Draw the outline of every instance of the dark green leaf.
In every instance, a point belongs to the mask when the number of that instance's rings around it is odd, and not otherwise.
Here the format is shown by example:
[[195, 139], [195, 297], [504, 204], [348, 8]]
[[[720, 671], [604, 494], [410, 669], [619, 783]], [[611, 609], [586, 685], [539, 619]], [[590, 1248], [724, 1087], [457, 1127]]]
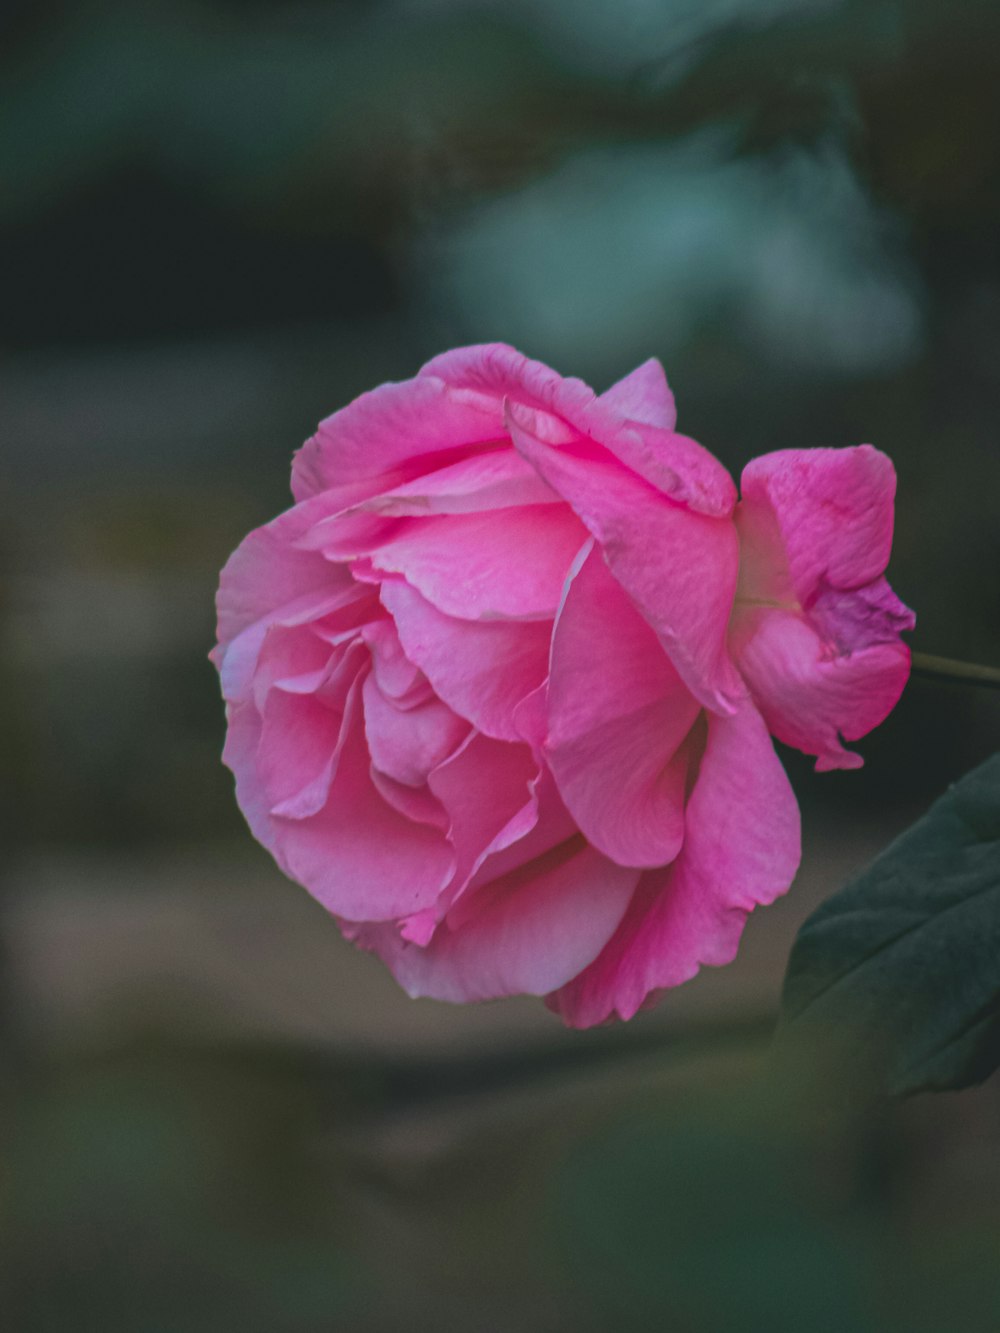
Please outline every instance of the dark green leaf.
[[880, 1080], [893, 1092], [962, 1087], [984, 1080], [1000, 1063], [1000, 758], [999, 754], [955, 784], [928, 812], [843, 890], [830, 899], [804, 924], [791, 953], [783, 997], [783, 1038], [824, 1029], [849, 1041], [859, 1057], [873, 1061]]

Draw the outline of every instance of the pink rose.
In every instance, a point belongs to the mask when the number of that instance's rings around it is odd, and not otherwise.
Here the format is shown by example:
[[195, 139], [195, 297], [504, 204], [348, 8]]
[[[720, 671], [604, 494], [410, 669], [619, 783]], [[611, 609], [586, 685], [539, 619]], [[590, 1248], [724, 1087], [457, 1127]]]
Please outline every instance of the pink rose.
[[839, 742], [864, 735], [891, 711], [908, 677], [909, 655], [898, 634], [914, 622], [883, 579], [891, 542], [895, 474], [888, 458], [868, 446], [773, 453], [747, 466], [741, 503], [729, 474], [703, 447], [675, 431], [674, 401], [658, 361], [649, 361], [601, 396], [500, 344], [456, 350], [432, 360], [412, 381], [378, 387], [327, 419], [293, 462], [294, 507], [247, 537], [221, 574], [217, 662], [228, 709], [225, 760], [235, 774], [238, 801], [257, 839], [338, 919], [345, 936], [382, 958], [408, 993], [464, 1002], [518, 993], [541, 994], [568, 1024], [582, 1027], [633, 1014], [663, 990], [734, 957], [747, 913], [787, 890], [800, 860], [798, 805], [767, 733], [817, 756], [820, 769], [860, 764]]

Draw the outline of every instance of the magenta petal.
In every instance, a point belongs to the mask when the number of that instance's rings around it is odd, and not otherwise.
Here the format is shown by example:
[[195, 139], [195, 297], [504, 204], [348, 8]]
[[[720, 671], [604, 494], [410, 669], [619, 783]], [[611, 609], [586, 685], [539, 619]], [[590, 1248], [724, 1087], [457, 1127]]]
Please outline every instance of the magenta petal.
[[882, 722], [896, 704], [909, 676], [910, 650], [899, 641], [877, 643], [842, 655], [828, 647], [802, 615], [778, 609], [746, 608], [734, 618], [732, 639], [734, 654], [756, 704], [772, 733], [781, 741], [817, 757], [817, 770], [861, 767], [862, 757], [844, 749], [838, 736], [856, 741]]
[[786, 552], [791, 582], [800, 604], [806, 607], [817, 590], [825, 586], [853, 590], [876, 579], [887, 567], [892, 542], [895, 471], [889, 458], [868, 444], [850, 448], [821, 448], [778, 451], [753, 460], [742, 473], [740, 510], [771, 509]]
[[626, 908], [639, 872], [618, 867], [578, 840], [573, 840], [536, 862], [478, 891], [476, 910], [469, 910], [459, 929], [441, 926], [425, 948], [403, 941], [391, 927], [359, 932], [358, 943], [379, 953], [410, 996], [427, 996], [459, 1003], [516, 994], [544, 994], [562, 985], [594, 959], [614, 932]]
[[461, 619], [551, 619], [558, 607], [568, 569], [586, 536], [584, 527], [566, 505], [546, 505], [412, 521], [401, 535], [386, 542], [372, 557], [373, 568], [384, 574], [399, 573], [438, 610]]
[[789, 888], [800, 860], [800, 829], [797, 803], [760, 716], [747, 700], [733, 717], [707, 716], [707, 735], [697, 780], [687, 805], [685, 844], [673, 866], [644, 874], [627, 914], [612, 940], [593, 964], [548, 1000], [570, 1026], [588, 1028], [615, 1015], [628, 1020], [660, 990], [678, 985], [692, 978], [702, 965], [720, 966], [734, 959], [746, 917], [755, 906], [769, 903]]
[[326, 804], [318, 814], [300, 821], [273, 819], [274, 849], [280, 864], [292, 878], [305, 886], [330, 912], [353, 921], [377, 921], [401, 918], [431, 906], [454, 873], [454, 855], [442, 835], [430, 825], [413, 821], [385, 802], [372, 781], [360, 705], [360, 689], [357, 681], [347, 699], [341, 752]]
[[503, 436], [502, 415], [495, 405], [457, 396], [437, 377], [422, 375], [401, 383], [387, 383], [363, 395], [322, 422], [316, 433], [295, 455], [292, 473], [292, 492], [299, 502], [333, 488], [370, 479], [370, 495], [409, 473], [410, 477], [451, 461], [449, 453], [500, 440]]
[[519, 703], [543, 682], [547, 674], [551, 624], [543, 621], [462, 621], [443, 614], [403, 581], [391, 580], [383, 583], [380, 596], [396, 625], [406, 656], [423, 670], [438, 697], [487, 736], [515, 742], [523, 738], [514, 718]]
[[599, 399], [603, 404], [630, 421], [643, 423], [669, 431], [674, 430], [677, 415], [674, 395], [670, 389], [661, 363], [656, 358], [650, 358], [602, 394]]
[[604, 564], [599, 548], [592, 547], [574, 574], [555, 625], [548, 692], [549, 728], [546, 754], [564, 802], [590, 843], [619, 864], [633, 866], [658, 866], [674, 860], [683, 840], [687, 756], [676, 754], [700, 710], [647, 623], [640, 616]]
[[725, 638], [737, 580], [739, 552], [735, 527], [728, 518], [713, 518], [675, 503], [620, 466], [577, 456], [568, 449], [549, 446], [535, 433], [532, 414], [508, 405], [508, 425], [517, 448], [535, 465], [545, 480], [567, 500], [602, 547], [609, 568], [659, 637], [688, 688], [706, 707], [730, 713], [745, 690], [728, 657]]

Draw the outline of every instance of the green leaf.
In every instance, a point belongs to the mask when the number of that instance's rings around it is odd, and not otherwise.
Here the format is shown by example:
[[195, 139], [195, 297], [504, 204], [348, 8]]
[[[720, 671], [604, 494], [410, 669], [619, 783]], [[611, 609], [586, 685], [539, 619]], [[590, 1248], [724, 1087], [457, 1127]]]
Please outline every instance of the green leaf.
[[949, 789], [922, 818], [841, 891], [822, 905], [803, 925], [791, 954], [783, 992], [781, 1042], [806, 1034], [812, 1042], [824, 1030], [849, 1043], [854, 1057], [869, 1061], [879, 1081], [894, 1093], [962, 1087], [984, 1080], [1000, 1063], [1000, 755], [995, 756]]

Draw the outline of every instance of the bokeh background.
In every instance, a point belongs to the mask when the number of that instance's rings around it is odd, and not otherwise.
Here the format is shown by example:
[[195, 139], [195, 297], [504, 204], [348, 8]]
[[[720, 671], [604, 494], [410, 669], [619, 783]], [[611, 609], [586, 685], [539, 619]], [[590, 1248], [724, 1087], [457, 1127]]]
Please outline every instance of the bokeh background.
[[957, 777], [1000, 745], [1000, 695], [914, 680], [889, 723], [863, 743], [864, 771], [820, 776], [785, 753], [806, 817], [806, 858], [789, 898], [750, 921], [738, 962], [699, 978], [626, 1027], [569, 1035], [533, 1000], [458, 1009], [407, 999], [249, 839], [219, 760], [224, 718], [208, 653], [216, 572], [244, 532], [286, 507], [289, 454], [339, 404], [456, 343], [502, 339], [602, 388], [651, 353], [662, 358], [678, 397], [681, 425], [735, 469], [769, 448], [874, 442], [893, 456], [901, 478], [892, 583], [919, 615], [914, 643], [925, 651], [1000, 664], [1000, 7], [992, 0], [168, 0], [144, 4], [9, 0], [0, 15], [0, 435], [2, 446], [0, 745], [6, 839], [0, 909], [0, 1275], [4, 1328], [16, 1333], [251, 1333], [670, 1330], [985, 1330], [1000, 1327], [1000, 1095], [995, 1087], [889, 1105], [860, 1095], [849, 1051], [834, 1062], [807, 1050], [778, 1068], [767, 1053], [787, 950], [802, 919]]

